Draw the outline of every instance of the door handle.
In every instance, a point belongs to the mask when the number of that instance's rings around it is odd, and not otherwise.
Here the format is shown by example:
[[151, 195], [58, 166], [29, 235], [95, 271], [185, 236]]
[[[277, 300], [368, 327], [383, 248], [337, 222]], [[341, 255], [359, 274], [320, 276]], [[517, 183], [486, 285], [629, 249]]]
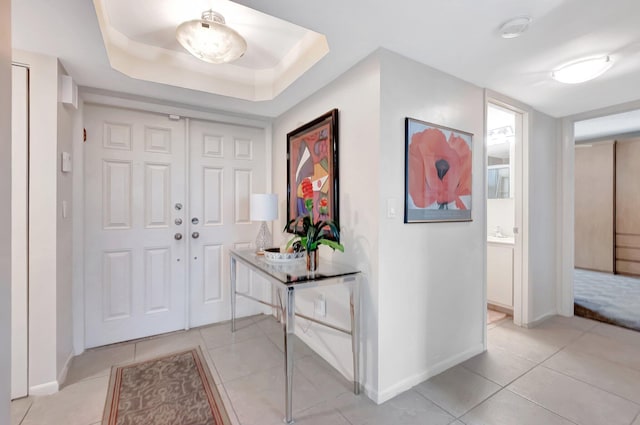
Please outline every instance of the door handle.
[[193, 232], [192, 234], [192, 238], [195, 239], [199, 238], [199, 232]]
[[182, 235], [181, 233], [177, 233], [174, 235], [174, 239], [177, 240], [181, 240], [183, 236]]

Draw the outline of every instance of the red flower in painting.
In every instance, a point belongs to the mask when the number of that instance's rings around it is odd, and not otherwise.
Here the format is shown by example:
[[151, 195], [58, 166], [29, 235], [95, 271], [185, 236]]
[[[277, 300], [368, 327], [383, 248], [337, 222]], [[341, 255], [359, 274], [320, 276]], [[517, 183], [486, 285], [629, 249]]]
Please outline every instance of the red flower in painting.
[[434, 128], [429, 128], [412, 136], [409, 151], [409, 174], [408, 189], [415, 205], [420, 208], [425, 208], [436, 202], [441, 208], [454, 201], [457, 209], [468, 209], [459, 197], [471, 194], [471, 150], [463, 138], [451, 134], [448, 141], [442, 131]]
[[311, 178], [306, 178], [301, 182], [302, 191], [304, 199], [312, 199], [313, 197], [313, 185], [310, 179]]
[[328, 211], [328, 199], [325, 197], [324, 197], [320, 199], [319, 206], [319, 212], [324, 215], [326, 215]]

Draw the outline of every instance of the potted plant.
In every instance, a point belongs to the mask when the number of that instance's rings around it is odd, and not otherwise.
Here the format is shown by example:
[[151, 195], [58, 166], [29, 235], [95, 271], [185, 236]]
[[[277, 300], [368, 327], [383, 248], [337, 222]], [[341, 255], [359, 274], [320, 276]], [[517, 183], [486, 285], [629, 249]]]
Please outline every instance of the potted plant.
[[318, 266], [318, 246], [325, 245], [330, 247], [334, 250], [338, 250], [344, 253], [344, 247], [340, 242], [340, 233], [339, 229], [334, 221], [327, 218], [327, 199], [322, 197], [319, 201], [319, 218], [315, 222], [313, 218], [313, 186], [310, 179], [307, 178], [302, 181], [301, 186], [303, 194], [304, 203], [307, 213], [289, 221], [284, 228], [284, 231], [291, 229], [297, 234], [287, 244], [287, 249], [298, 240], [302, 247], [306, 250], [307, 256], [307, 269], [314, 272]]

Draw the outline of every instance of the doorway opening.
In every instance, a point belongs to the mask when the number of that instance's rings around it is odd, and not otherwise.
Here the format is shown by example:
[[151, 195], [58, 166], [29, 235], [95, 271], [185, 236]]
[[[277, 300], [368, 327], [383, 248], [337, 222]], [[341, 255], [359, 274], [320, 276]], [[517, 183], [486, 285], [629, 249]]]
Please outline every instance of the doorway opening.
[[517, 325], [523, 324], [523, 280], [525, 265], [523, 258], [523, 243], [521, 231], [523, 227], [523, 139], [525, 124], [525, 113], [504, 103], [491, 100], [487, 104], [486, 124], [487, 132], [486, 138], [487, 194], [486, 204], [487, 230], [487, 321], [490, 328], [504, 321], [512, 321]]
[[[640, 127], [636, 124], [640, 111], [633, 111], [588, 120], [578, 121], [574, 124], [575, 143], [574, 152], [574, 263], [573, 277], [574, 314], [611, 324], [640, 331], [640, 313], [637, 308], [640, 303], [640, 220], [636, 211], [640, 206], [640, 189], [637, 184], [640, 174], [637, 164], [640, 160]], [[613, 122], [624, 127], [609, 128]], [[608, 129], [609, 133], [598, 136], [598, 132], [602, 133]], [[636, 126], [627, 128], [624, 123]]]

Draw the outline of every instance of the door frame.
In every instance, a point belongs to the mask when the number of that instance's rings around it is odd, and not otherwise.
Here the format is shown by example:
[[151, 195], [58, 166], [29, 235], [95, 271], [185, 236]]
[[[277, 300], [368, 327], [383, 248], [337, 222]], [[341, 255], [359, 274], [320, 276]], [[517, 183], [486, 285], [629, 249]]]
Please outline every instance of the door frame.
[[559, 169], [561, 186], [558, 192], [558, 220], [559, 230], [557, 240], [559, 251], [559, 258], [556, 275], [557, 284], [556, 301], [558, 314], [569, 317], [574, 315], [573, 271], [574, 267], [574, 209], [575, 205], [574, 192], [575, 178], [574, 174], [575, 160], [575, 147], [574, 124], [579, 121], [632, 111], [640, 109], [640, 101], [635, 101], [573, 115], [562, 118], [560, 132], [561, 143], [559, 147], [560, 154]]
[[[531, 309], [529, 269], [529, 199], [530, 195], [529, 186], [529, 158], [530, 118], [531, 108], [526, 105], [495, 92], [486, 89], [485, 94], [485, 137], [489, 103], [511, 111], [522, 117], [520, 145], [515, 150], [516, 187], [515, 194], [515, 225], [519, 230], [519, 237], [515, 237], [514, 254], [513, 316], [515, 325], [526, 327], [531, 323], [530, 313]], [[484, 225], [485, 253], [484, 263], [485, 273], [485, 285], [484, 289], [483, 312], [485, 312], [487, 304], [486, 251], [487, 228], [486, 205], [485, 201], [485, 221]], [[484, 192], [486, 200], [487, 190], [486, 186], [487, 176], [487, 146], [485, 141], [483, 149], [484, 177]], [[484, 342], [486, 350], [487, 338], [486, 313], [483, 313], [484, 333]]]
[[[169, 115], [176, 115], [182, 118], [204, 120], [226, 124], [239, 125], [257, 128], [263, 130], [265, 135], [265, 159], [266, 187], [267, 191], [272, 191], [272, 119], [229, 115], [216, 111], [192, 109], [169, 102], [159, 103], [150, 99], [135, 97], [130, 97], [124, 94], [100, 90], [81, 88], [79, 92], [79, 109], [83, 111], [84, 103], [90, 103], [151, 113]], [[73, 156], [75, 176], [73, 183], [73, 194], [74, 198], [72, 215], [74, 219], [73, 252], [73, 280], [72, 284], [73, 292], [73, 346], [75, 356], [85, 351], [85, 327], [84, 252], [84, 182], [81, 177], [84, 173], [84, 155], [82, 138], [79, 136], [74, 138], [74, 152]], [[82, 134], [84, 122], [75, 122], [76, 135]], [[189, 328], [189, 321], [185, 320], [185, 330]], [[83, 119], [83, 112], [78, 115]]]
[[[13, 334], [13, 328], [18, 321], [19, 331], [24, 340], [20, 342], [19, 353], [15, 353], [20, 357], [20, 362], [12, 363], [11, 372], [11, 399], [23, 397], [29, 395], [29, 314], [29, 244], [29, 171], [30, 167], [29, 144], [29, 127], [30, 117], [29, 106], [30, 102], [29, 91], [29, 78], [30, 70], [29, 66], [13, 62], [12, 67], [12, 81], [15, 74], [15, 68], [20, 68], [24, 70], [25, 90], [24, 105], [19, 105], [24, 108], [24, 124], [21, 129], [25, 133], [19, 135], [21, 140], [25, 140], [24, 163], [24, 169], [20, 169], [26, 188], [24, 203], [24, 208], [19, 215], [24, 218], [25, 232], [17, 243], [23, 245], [24, 251], [23, 265], [24, 281], [20, 283], [19, 291], [16, 291], [14, 279], [11, 279], [11, 314], [12, 318], [11, 355], [13, 359], [16, 346]], [[11, 171], [17, 170], [13, 158], [14, 151], [12, 147]], [[20, 368], [19, 375], [19, 383], [13, 382], [16, 377], [16, 367]], [[13, 261], [13, 256], [16, 252], [13, 245], [12, 248], [12, 273], [15, 272]], [[13, 145], [15, 128], [12, 124], [11, 140]], [[12, 110], [16, 97], [16, 93], [12, 91]], [[13, 228], [12, 233], [12, 245], [16, 236]], [[12, 222], [17, 218], [12, 210]], [[13, 210], [15, 206], [12, 197], [11, 204]], [[15, 183], [12, 173], [12, 185]], [[17, 117], [12, 116], [12, 122]]]

